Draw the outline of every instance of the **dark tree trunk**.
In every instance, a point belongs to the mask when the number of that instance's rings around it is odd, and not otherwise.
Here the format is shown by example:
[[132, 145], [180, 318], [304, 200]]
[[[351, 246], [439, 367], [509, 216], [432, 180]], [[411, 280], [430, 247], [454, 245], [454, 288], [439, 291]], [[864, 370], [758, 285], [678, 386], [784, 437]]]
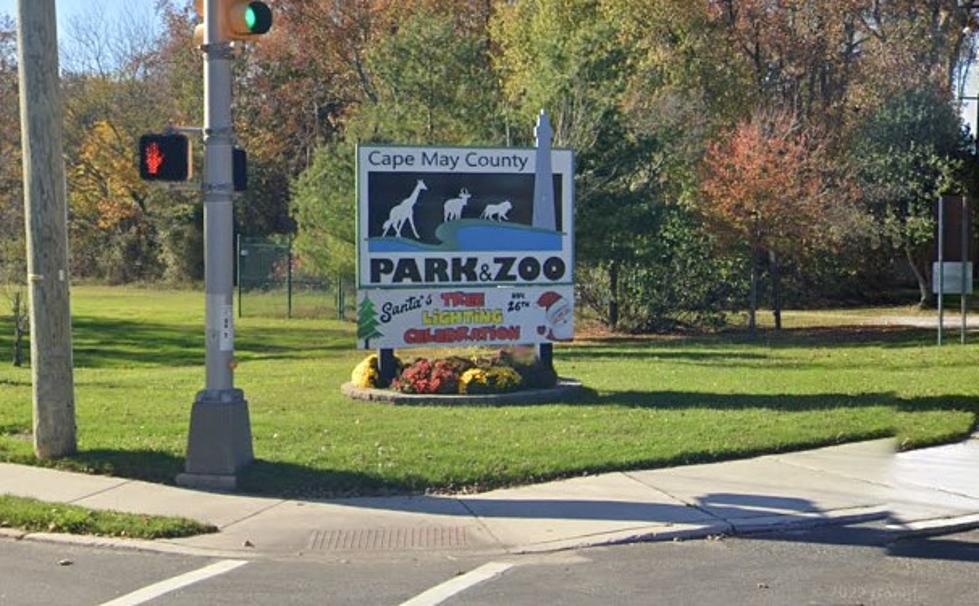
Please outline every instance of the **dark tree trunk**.
[[911, 269], [914, 274], [918, 284], [920, 297], [918, 307], [924, 309], [930, 307], [930, 296], [927, 276], [925, 274], [915, 261], [914, 256], [909, 245], [905, 245], [905, 250], [906, 258]]
[[757, 313], [758, 270], [757, 255], [756, 251], [752, 251], [751, 258], [750, 298], [749, 303], [749, 331], [752, 338], [756, 336], [757, 323], [756, 319]]
[[778, 259], [774, 250], [769, 250], [769, 269], [772, 281], [772, 293], [771, 293], [775, 330], [781, 330], [782, 326], [782, 307], [780, 287], [780, 272]]
[[612, 262], [609, 267], [609, 282], [610, 294], [608, 306], [608, 324], [611, 329], [616, 329], [619, 319], [618, 285], [619, 273], [618, 262]]

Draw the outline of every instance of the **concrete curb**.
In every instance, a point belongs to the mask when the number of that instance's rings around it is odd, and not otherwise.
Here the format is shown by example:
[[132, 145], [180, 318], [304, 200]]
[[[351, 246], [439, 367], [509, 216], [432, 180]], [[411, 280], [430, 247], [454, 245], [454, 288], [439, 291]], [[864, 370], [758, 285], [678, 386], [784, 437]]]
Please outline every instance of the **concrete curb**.
[[256, 559], [265, 555], [254, 550], [244, 551], [212, 550], [186, 546], [170, 543], [165, 540], [156, 541], [95, 536], [37, 532], [33, 533], [9, 529], [0, 529], [0, 540], [26, 541], [43, 543], [117, 550], [220, 558], [247, 558]]
[[907, 538], [939, 536], [972, 530], [979, 528], [979, 512], [966, 515], [913, 521], [905, 523], [895, 523], [887, 525], [886, 529], [901, 538]]
[[828, 526], [843, 526], [881, 520], [888, 518], [890, 514], [885, 506], [876, 507], [856, 508], [827, 517], [819, 514], [801, 517], [797, 515], [789, 516], [789, 519], [779, 519], [787, 516], [767, 516], [733, 521], [734, 536], [740, 536], [786, 530], [799, 530], [816, 528]]
[[661, 542], [677, 540], [695, 540], [715, 536], [732, 534], [733, 528], [728, 522], [718, 522], [694, 527], [672, 528], [662, 525], [599, 534], [521, 546], [510, 548], [508, 552], [516, 555], [548, 553], [570, 550], [612, 546], [646, 542]]
[[836, 514], [830, 511], [829, 515], [813, 514], [804, 518], [797, 515], [767, 516], [731, 521], [724, 521], [696, 526], [687, 525], [677, 528], [660, 525], [653, 527], [640, 527], [635, 529], [515, 547], [508, 550], [512, 554], [540, 553], [645, 542], [658, 542], [680, 540], [699, 540], [721, 535], [733, 537], [780, 531], [807, 529], [831, 526], [842, 526], [885, 519], [890, 515], [885, 507], [857, 508]]
[[538, 389], [499, 394], [467, 395], [435, 395], [405, 394], [389, 390], [357, 387], [350, 383], [346, 383], [341, 386], [341, 393], [354, 399], [377, 402], [384, 402], [396, 405], [416, 405], [433, 404], [456, 405], [493, 405], [554, 403], [576, 398], [586, 394], [588, 390], [577, 380], [566, 378], [559, 378], [557, 386], [547, 389]]
[[[800, 519], [798, 515], [766, 516], [733, 522], [720, 521], [698, 525], [679, 524], [674, 527], [668, 525], [642, 526], [631, 529], [539, 543], [501, 548], [504, 552], [512, 555], [537, 554], [648, 542], [699, 540], [720, 536], [736, 537], [771, 532], [853, 524], [883, 519], [889, 515], [885, 508], [867, 507], [835, 515], [814, 515]], [[217, 550], [181, 545], [162, 539], [158, 541], [38, 532], [32, 533], [11, 529], [0, 529], [0, 538], [84, 547], [218, 558], [259, 559], [267, 557], [282, 558], [285, 554], [267, 554], [257, 549], [241, 550]], [[979, 527], [979, 513], [968, 522], [974, 527]], [[303, 556], [313, 556], [302, 551]]]

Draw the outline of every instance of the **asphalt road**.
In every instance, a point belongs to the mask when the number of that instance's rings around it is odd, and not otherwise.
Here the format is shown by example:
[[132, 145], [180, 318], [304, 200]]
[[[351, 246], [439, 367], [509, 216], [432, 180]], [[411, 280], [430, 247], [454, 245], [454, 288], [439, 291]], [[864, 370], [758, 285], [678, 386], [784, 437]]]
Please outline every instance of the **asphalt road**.
[[[288, 560], [255, 559], [242, 564], [206, 558], [59, 545], [0, 539], [0, 605], [11, 606], [50, 604], [97, 605], [125, 596], [121, 604], [187, 605], [318, 604], [398, 605], [415, 598], [415, 604], [481, 605], [496, 604], [694, 604], [698, 606], [754, 604], [819, 605], [971, 605], [979, 603], [979, 531], [931, 539], [892, 541], [875, 526], [728, 539], [630, 545], [542, 555], [502, 557], [420, 553], [411, 555], [355, 554], [310, 560], [299, 556]], [[164, 593], [145, 602], [147, 589]]]

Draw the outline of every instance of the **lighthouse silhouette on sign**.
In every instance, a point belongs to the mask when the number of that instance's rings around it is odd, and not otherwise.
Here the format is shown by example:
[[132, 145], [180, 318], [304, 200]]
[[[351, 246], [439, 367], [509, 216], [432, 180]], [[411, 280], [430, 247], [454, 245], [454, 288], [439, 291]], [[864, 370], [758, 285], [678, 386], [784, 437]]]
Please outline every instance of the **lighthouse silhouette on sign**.
[[533, 205], [533, 227], [553, 231], [557, 230], [555, 215], [553, 176], [551, 157], [551, 151], [553, 132], [546, 112], [541, 110], [535, 130], [536, 140], [536, 155], [535, 178]]

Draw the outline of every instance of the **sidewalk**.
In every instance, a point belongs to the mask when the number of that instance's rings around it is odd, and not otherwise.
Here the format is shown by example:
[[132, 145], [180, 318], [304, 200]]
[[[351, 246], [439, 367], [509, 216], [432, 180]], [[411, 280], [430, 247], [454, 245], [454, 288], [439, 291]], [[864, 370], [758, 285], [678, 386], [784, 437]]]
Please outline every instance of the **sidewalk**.
[[744, 460], [646, 471], [612, 473], [464, 496], [429, 496], [343, 499], [313, 502], [209, 493], [136, 481], [0, 463], [0, 492], [78, 505], [139, 513], [183, 516], [218, 525], [221, 533], [153, 543], [158, 549], [243, 555], [296, 556], [336, 555], [348, 552], [392, 552], [417, 550], [525, 553], [632, 541], [698, 537], [830, 524], [843, 524], [885, 518], [895, 502], [897, 528], [913, 529], [918, 523], [937, 524], [979, 513], [979, 474], [967, 472], [979, 463], [979, 440], [895, 456], [889, 439]]

